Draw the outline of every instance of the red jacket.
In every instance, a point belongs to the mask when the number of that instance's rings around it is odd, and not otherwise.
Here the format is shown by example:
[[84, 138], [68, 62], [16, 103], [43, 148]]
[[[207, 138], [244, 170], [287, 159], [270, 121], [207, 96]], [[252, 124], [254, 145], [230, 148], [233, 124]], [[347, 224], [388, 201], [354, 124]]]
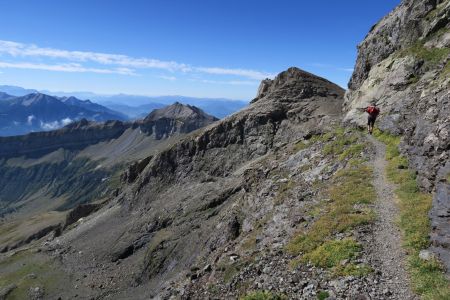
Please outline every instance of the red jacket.
[[378, 107], [371, 105], [369, 106], [365, 109], [365, 112], [369, 113], [368, 114], [372, 116], [377, 117], [380, 112], [380, 109]]

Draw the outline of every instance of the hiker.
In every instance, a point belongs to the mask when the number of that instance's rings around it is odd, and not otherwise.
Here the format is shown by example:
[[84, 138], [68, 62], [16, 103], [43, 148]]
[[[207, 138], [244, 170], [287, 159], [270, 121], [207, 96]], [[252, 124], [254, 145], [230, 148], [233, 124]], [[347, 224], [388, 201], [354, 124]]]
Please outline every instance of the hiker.
[[376, 119], [380, 112], [380, 109], [377, 107], [375, 102], [372, 102], [369, 106], [364, 109], [364, 111], [368, 113], [368, 121], [367, 125], [368, 133], [371, 134], [373, 133], [373, 129]]

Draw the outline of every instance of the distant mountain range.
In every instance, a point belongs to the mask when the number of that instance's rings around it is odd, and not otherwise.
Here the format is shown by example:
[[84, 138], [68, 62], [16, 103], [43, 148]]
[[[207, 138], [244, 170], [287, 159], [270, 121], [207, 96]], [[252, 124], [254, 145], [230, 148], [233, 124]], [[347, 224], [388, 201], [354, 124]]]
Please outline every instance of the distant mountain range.
[[227, 99], [225, 98], [198, 98], [173, 95], [165, 96], [147, 96], [120, 94], [112, 95], [101, 95], [89, 92], [55, 92], [44, 90], [27, 89], [16, 86], [0, 85], [0, 92], [4, 92], [10, 95], [19, 96], [23, 96], [32, 93], [40, 92], [49, 95], [60, 97], [75, 97], [79, 99], [88, 99], [116, 111], [119, 111], [131, 119], [136, 119], [145, 117], [150, 111], [178, 102], [184, 104], [196, 106], [200, 108], [209, 114], [219, 118], [223, 118], [239, 110], [248, 105], [247, 101]]
[[[139, 170], [139, 163], [130, 171], [128, 166], [156, 153], [159, 149], [183, 138], [189, 133], [218, 121], [218, 119], [205, 113], [197, 107], [176, 103], [154, 111], [144, 118], [136, 121], [110, 121], [99, 123], [84, 119], [72, 123], [60, 129], [43, 132], [36, 132], [20, 136], [0, 137], [0, 230], [2, 215], [14, 212], [21, 214], [30, 211], [55, 209], [55, 205], [61, 210], [72, 208], [81, 203], [91, 201], [114, 191], [121, 176], [127, 171], [124, 176], [127, 181], [132, 181]], [[0, 254], [4, 248], [4, 240], [0, 239]], [[51, 96], [44, 95], [45, 101], [53, 101]]]
[[93, 103], [88, 100], [83, 101], [74, 97], [57, 97], [51, 96], [37, 92], [18, 97], [2, 92], [0, 95], [0, 136], [20, 135], [35, 131], [46, 131], [60, 128], [74, 121], [84, 119], [96, 121], [119, 120], [125, 120], [129, 118], [125, 115], [98, 104]]

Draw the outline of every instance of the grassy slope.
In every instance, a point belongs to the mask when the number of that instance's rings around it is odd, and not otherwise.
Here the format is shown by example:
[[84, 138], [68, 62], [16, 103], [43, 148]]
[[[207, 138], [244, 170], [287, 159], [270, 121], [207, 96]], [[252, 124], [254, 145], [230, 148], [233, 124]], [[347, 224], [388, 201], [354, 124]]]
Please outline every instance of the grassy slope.
[[4, 287], [13, 284], [17, 286], [9, 293], [7, 299], [28, 299], [28, 296], [30, 288], [41, 287], [45, 292], [46, 296], [54, 293], [58, 294], [64, 287], [64, 285], [71, 281], [68, 275], [59, 270], [55, 267], [55, 263], [50, 259], [41, 257], [26, 250], [7, 257], [0, 258], [0, 287]]
[[[353, 260], [359, 256], [362, 246], [352, 237], [341, 239], [336, 238], [335, 234], [344, 232], [348, 233], [358, 226], [372, 222], [375, 213], [367, 206], [376, 199], [376, 194], [373, 186], [366, 184], [372, 175], [372, 170], [362, 158], [365, 147], [361, 139], [361, 133], [357, 131], [347, 131], [341, 128], [321, 135], [312, 136], [308, 141], [301, 141], [293, 146], [294, 152], [300, 151], [318, 143], [323, 145], [322, 153], [334, 160], [342, 162], [347, 166], [335, 174], [328, 188], [324, 188], [324, 197], [330, 199], [310, 208], [310, 213], [316, 215], [316, 220], [310, 228], [297, 234], [286, 247], [286, 250], [297, 257], [292, 261], [292, 265], [307, 263], [330, 270], [333, 276], [345, 276], [349, 275], [362, 276], [372, 271], [370, 267], [362, 264], [356, 264]], [[284, 295], [272, 293], [267, 291], [254, 291], [239, 299], [248, 300], [268, 300], [287, 299]], [[287, 182], [285, 186], [281, 186], [280, 193], [288, 196], [284, 189], [290, 190], [292, 182]], [[325, 291], [319, 291], [317, 299], [325, 299], [330, 295]], [[340, 262], [349, 260], [346, 265]]]
[[[325, 193], [331, 200], [318, 208], [319, 217], [308, 230], [302, 232], [287, 245], [287, 251], [299, 257], [293, 261], [293, 265], [309, 262], [316, 266], [331, 269], [335, 276], [353, 275], [357, 276], [366, 274], [371, 271], [370, 267], [363, 265], [356, 265], [351, 261], [359, 255], [362, 246], [352, 237], [341, 239], [335, 239], [335, 234], [349, 232], [358, 226], [370, 223], [374, 220], [374, 212], [366, 206], [376, 201], [376, 194], [373, 186], [369, 184], [373, 169], [357, 157], [364, 149], [364, 145], [358, 141], [360, 137], [358, 132], [345, 133], [341, 128], [333, 132], [316, 138], [327, 142], [323, 150], [324, 155], [331, 155], [336, 159], [342, 161], [347, 160], [346, 167], [335, 174]], [[350, 260], [349, 264], [341, 265], [341, 261]]]

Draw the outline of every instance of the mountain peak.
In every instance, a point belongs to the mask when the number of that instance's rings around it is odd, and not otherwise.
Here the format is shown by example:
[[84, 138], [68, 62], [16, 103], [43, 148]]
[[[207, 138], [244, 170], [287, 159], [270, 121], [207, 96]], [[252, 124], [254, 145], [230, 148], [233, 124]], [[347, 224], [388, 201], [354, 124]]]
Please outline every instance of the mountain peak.
[[173, 104], [160, 109], [156, 109], [151, 112], [144, 120], [144, 122], [156, 121], [156, 120], [164, 118], [179, 120], [196, 119], [203, 119], [213, 121], [218, 120], [218, 119], [206, 113], [201, 109], [194, 106], [181, 104], [180, 102], [176, 102]]
[[37, 93], [32, 93], [19, 98], [17, 98], [21, 100], [21, 105], [25, 106], [54, 103], [59, 104], [60, 102], [57, 98], [42, 93], [36, 92]]
[[255, 102], [262, 98], [272, 95], [270, 98], [277, 98], [281, 97], [286, 98], [299, 98], [301, 99], [310, 98], [314, 96], [319, 96], [323, 97], [332, 96], [343, 95], [345, 91], [337, 85], [323, 78], [295, 67], [291, 67], [288, 69], [280, 73], [273, 79], [266, 79], [262, 81], [258, 89], [257, 96], [251, 103]]
[[208, 125], [218, 120], [216, 117], [209, 115], [202, 110], [194, 106], [186, 105], [176, 102], [174, 104], [158, 109], [153, 110], [141, 123], [141, 129], [148, 134], [154, 134], [155, 139], [161, 139], [172, 135], [176, 133], [186, 133]]

